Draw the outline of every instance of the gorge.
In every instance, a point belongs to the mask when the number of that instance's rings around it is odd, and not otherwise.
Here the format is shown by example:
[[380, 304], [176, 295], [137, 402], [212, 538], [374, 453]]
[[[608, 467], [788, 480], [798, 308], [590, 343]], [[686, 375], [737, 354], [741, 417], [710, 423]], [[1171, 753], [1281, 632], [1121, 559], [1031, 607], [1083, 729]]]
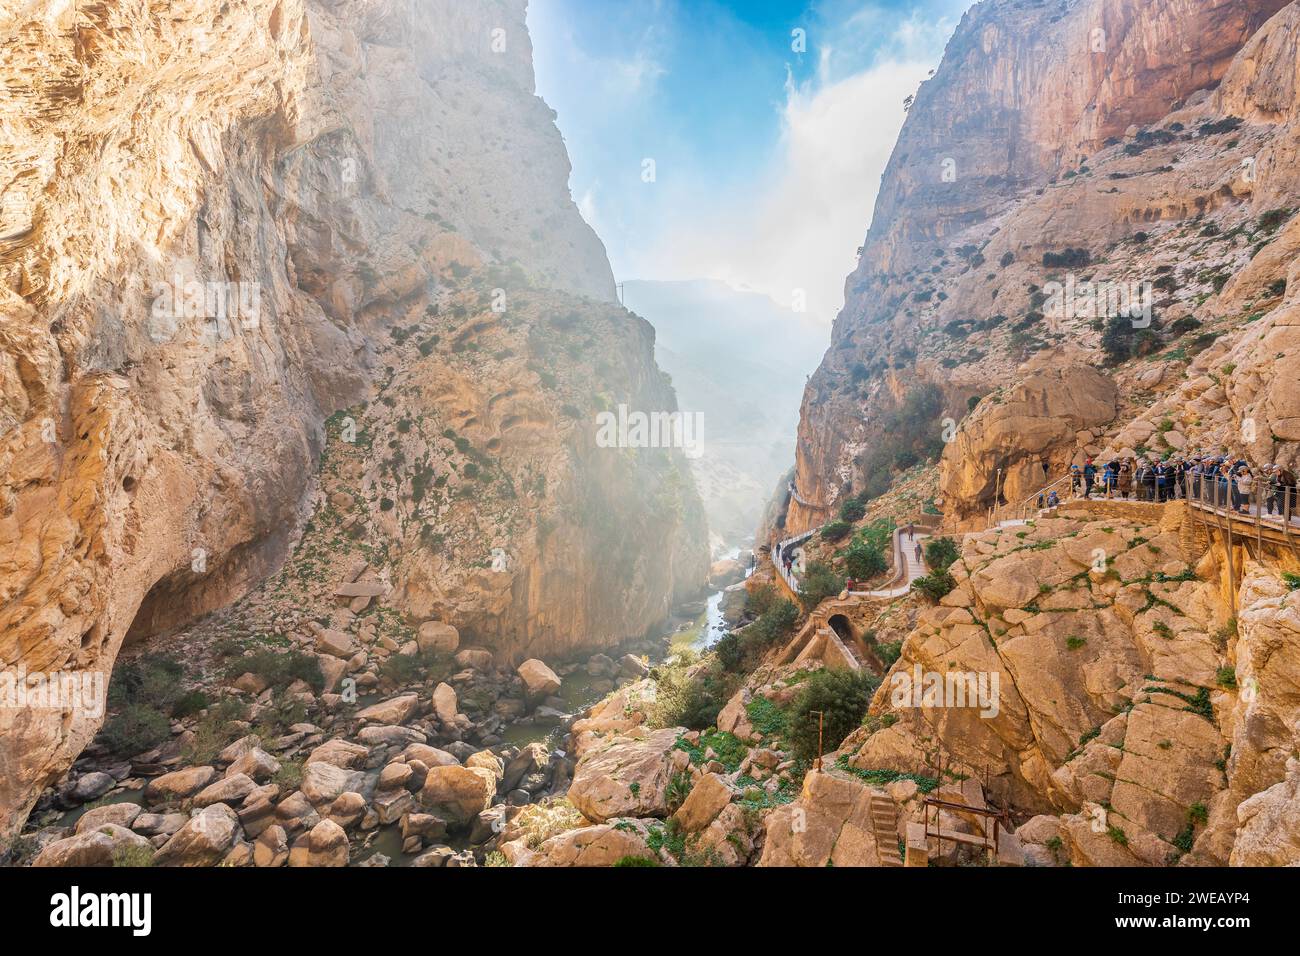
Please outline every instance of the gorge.
[[[116, 4], [4, 3], [6, 99], [0, 268], [0, 661], [30, 687], [43, 675], [107, 678], [107, 706], [0, 706], [0, 845], [5, 863], [28, 866], [1102, 866], [1286, 866], [1300, 863], [1300, 535], [1283, 476], [1300, 470], [1300, 306], [1297, 301], [1300, 3], [1283, 0], [982, 0], [965, 11], [937, 69], [911, 101], [824, 356], [814, 327], [718, 283], [627, 282], [621, 302], [605, 248], [570, 196], [571, 162], [553, 112], [536, 93], [526, 0], [137, 0]], [[1241, 461], [1282, 497], [1247, 486], [1246, 513], [1205, 499], [1198, 473], [1160, 498], [1075, 487], [1071, 467], [1194, 457]], [[702, 450], [597, 427], [628, 412], [649, 417], [705, 414]], [[893, 692], [917, 674], [937, 695]]]

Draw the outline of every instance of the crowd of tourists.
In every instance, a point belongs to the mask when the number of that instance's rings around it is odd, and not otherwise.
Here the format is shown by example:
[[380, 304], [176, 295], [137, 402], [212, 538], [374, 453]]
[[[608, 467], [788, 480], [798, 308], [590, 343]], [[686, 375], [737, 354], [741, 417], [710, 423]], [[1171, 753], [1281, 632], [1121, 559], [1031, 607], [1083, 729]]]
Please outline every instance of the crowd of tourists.
[[[1126, 458], [1099, 463], [1089, 458], [1084, 465], [1072, 465], [1070, 475], [1072, 496], [1086, 498], [1098, 497], [1161, 503], [1189, 498], [1245, 514], [1253, 514], [1256, 506], [1260, 515], [1298, 516], [1300, 512], [1296, 473], [1290, 469], [1273, 463], [1255, 467], [1246, 461], [1226, 456], [1192, 455], [1154, 462], [1144, 458]], [[1045, 498], [1039, 505], [1050, 507], [1057, 503]]]

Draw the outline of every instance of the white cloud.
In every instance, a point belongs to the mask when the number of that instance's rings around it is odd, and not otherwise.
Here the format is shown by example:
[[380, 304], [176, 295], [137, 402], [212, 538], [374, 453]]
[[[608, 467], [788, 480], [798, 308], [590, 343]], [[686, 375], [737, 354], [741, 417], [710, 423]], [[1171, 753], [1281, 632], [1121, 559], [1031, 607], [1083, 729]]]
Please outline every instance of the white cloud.
[[689, 210], [690, 226], [673, 232], [671, 244], [662, 244], [650, 253], [654, 278], [679, 278], [702, 275], [765, 294], [784, 305], [791, 305], [796, 290], [804, 290], [811, 316], [828, 324], [842, 306], [845, 277], [856, 267], [856, 250], [865, 239], [880, 181], [905, 116], [902, 104], [932, 68], [929, 60], [886, 61], [820, 89], [789, 87], [784, 109], [782, 142], [765, 184], [740, 202], [731, 199], [724, 208]]

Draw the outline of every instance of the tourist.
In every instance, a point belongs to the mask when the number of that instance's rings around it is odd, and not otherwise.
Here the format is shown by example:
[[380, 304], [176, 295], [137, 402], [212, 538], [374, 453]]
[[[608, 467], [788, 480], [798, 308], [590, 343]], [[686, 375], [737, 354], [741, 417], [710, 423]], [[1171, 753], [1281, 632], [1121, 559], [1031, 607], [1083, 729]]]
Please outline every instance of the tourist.
[[1279, 507], [1279, 513], [1286, 517], [1294, 517], [1297, 513], [1300, 502], [1300, 490], [1297, 486], [1297, 476], [1290, 468], [1281, 468], [1278, 473], [1281, 495], [1281, 503]]
[[1234, 486], [1233, 511], [1250, 513], [1252, 496], [1255, 488], [1255, 480], [1248, 467], [1240, 467], [1237, 471]]
[[1132, 459], [1124, 459], [1120, 465], [1118, 479], [1118, 486], [1120, 497], [1126, 500], [1132, 498], [1133, 486], [1133, 475], [1134, 471]]
[[1084, 493], [1085, 499], [1090, 499], [1097, 474], [1097, 469], [1092, 458], [1088, 458], [1083, 469]]

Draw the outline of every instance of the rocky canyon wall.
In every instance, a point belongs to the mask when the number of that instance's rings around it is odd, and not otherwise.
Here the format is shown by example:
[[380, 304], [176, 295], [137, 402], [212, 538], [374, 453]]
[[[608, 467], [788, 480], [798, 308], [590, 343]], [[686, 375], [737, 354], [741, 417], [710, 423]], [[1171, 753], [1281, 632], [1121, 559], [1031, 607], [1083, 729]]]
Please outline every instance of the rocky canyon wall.
[[[611, 643], [646, 629], [703, 578], [706, 560], [698, 498], [670, 455], [619, 460], [594, 453], [588, 405], [561, 430], [558, 395], [488, 421], [466, 409], [508, 408], [599, 360], [611, 383], [607, 397], [672, 409], [673, 394], [653, 364], [653, 331], [613, 305], [613, 279], [600, 242], [579, 216], [567, 190], [569, 164], [551, 111], [535, 96], [523, 0], [399, 2], [395, 0], [130, 0], [124, 3], [0, 3], [0, 73], [6, 78], [0, 220], [0, 662], [28, 672], [108, 672], [123, 642], [174, 629], [241, 596], [285, 559], [309, 510], [332, 413], [365, 405], [417, 361], [425, 382], [388, 399], [392, 419], [439, 415], [493, 451], [517, 446], [476, 429], [525, 428], [531, 439], [516, 453], [555, 457], [546, 474], [556, 499], [610, 499], [545, 515], [564, 557], [523, 548], [504, 602], [474, 609], [477, 632], [506, 655]], [[56, 777], [94, 735], [100, 720], [73, 707], [0, 711], [0, 831], [11, 830], [42, 785]], [[407, 616], [457, 615], [456, 586], [480, 555], [477, 544], [430, 568], [414, 548], [392, 564]], [[468, 376], [447, 366], [476, 360], [468, 326], [491, 314], [499, 285], [532, 302], [493, 353], [515, 346], [517, 358]], [[584, 361], [565, 351], [531, 355], [518, 347], [532, 321], [559, 317], [599, 355]], [[620, 545], [646, 548], [652, 569], [633, 574], [598, 550], [622, 500], [641, 501]], [[412, 473], [391, 477], [396, 500], [410, 508]], [[536, 533], [540, 510], [519, 517], [519, 536]], [[413, 339], [417, 322], [443, 323], [441, 332]], [[442, 334], [445, 348], [415, 349]], [[508, 460], [497, 467], [509, 478], [520, 474]]]
[[[869, 484], [869, 449], [882, 433], [882, 419], [905, 395], [904, 383], [933, 382], [944, 391], [947, 416], [960, 424], [983, 398], [994, 401], [1040, 367], [1105, 366], [1097, 322], [1046, 317], [1043, 288], [1073, 272], [1081, 280], [1152, 282], [1170, 271], [1178, 276], [1157, 286], [1157, 310], [1164, 335], [1179, 318], [1194, 317], [1225, 342], [1236, 333], [1241, 296], [1229, 302], [1237, 272], [1259, 273], [1249, 292], [1253, 310], [1266, 286], [1286, 274], [1294, 239], [1259, 228], [1260, 218], [1295, 195], [1289, 152], [1293, 147], [1294, 8], [1279, 0], [1155, 3], [1124, 0], [1048, 3], [989, 0], [974, 6], [963, 19], [935, 76], [921, 85], [889, 164], [858, 268], [846, 282], [846, 305], [835, 324], [832, 347], [806, 389], [796, 456], [798, 497], [789, 508], [787, 526], [796, 532], [829, 519], [847, 492]], [[992, 505], [993, 482], [983, 485], [977, 473], [1017, 469], [1021, 453], [970, 448], [971, 454], [948, 451], [944, 487], [960, 514]], [[1103, 447], [1107, 421], [1090, 421], [1042, 452], [1055, 464]], [[1106, 370], [1120, 385], [1117, 428], [1149, 403], [1149, 386], [1127, 381], [1128, 370]], [[1195, 244], [1210, 218], [1219, 239]], [[1072, 267], [1066, 250], [1082, 250], [1088, 256]]]

